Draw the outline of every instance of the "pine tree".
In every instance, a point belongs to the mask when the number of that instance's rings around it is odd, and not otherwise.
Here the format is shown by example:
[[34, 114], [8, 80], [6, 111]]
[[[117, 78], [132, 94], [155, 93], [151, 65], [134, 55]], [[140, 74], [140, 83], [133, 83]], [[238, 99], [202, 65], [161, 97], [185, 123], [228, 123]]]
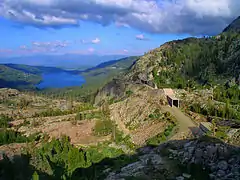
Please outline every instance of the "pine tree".
[[39, 176], [37, 172], [35, 171], [32, 176], [32, 180], [39, 180]]

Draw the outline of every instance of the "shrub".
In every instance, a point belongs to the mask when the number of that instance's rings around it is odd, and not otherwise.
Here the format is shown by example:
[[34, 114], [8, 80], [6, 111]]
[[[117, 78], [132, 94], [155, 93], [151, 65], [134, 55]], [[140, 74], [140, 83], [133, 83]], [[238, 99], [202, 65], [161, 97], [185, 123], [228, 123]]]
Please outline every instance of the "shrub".
[[0, 132], [0, 145], [8, 144], [13, 143], [18, 143], [29, 142], [30, 140], [26, 137], [22, 135], [21, 134], [21, 133], [10, 130], [3, 130], [1, 131]]
[[75, 120], [80, 121], [84, 119], [85, 118], [85, 114], [79, 113], [77, 113], [76, 117], [75, 115]]
[[148, 145], [159, 145], [161, 143], [165, 142], [169, 136], [170, 136], [173, 131], [173, 130], [176, 125], [173, 121], [171, 124], [167, 126], [168, 127], [164, 130], [165, 131], [161, 133], [154, 137], [149, 139], [147, 142]]
[[126, 94], [128, 97], [132, 95], [133, 93], [133, 91], [129, 90], [125, 92], [127, 93]]
[[0, 128], [7, 128], [11, 125], [9, 124], [13, 119], [9, 117], [4, 115], [0, 115]]
[[[49, 175], [53, 175], [55, 180], [56, 179], [100, 179], [95, 177], [103, 172], [102, 171], [105, 167], [101, 164], [97, 164], [105, 158], [107, 162], [111, 160], [108, 158], [115, 158], [123, 154], [123, 151], [118, 149], [112, 148], [107, 145], [101, 144], [83, 149], [79, 149], [71, 145], [69, 137], [64, 136], [59, 139], [54, 139], [50, 142], [46, 142], [42, 144], [41, 148], [35, 150], [31, 152], [32, 160], [31, 164], [38, 170], [45, 173]], [[115, 159], [113, 159], [111, 164], [115, 163]], [[127, 159], [120, 163], [122, 164], [127, 161]], [[96, 168], [91, 169], [94, 165]], [[118, 162], [115, 164], [119, 166]]]
[[94, 135], [99, 136], [105, 136], [110, 135], [113, 131], [114, 126], [111, 120], [100, 120], [96, 121], [96, 122], [95, 126], [93, 130], [94, 131]]

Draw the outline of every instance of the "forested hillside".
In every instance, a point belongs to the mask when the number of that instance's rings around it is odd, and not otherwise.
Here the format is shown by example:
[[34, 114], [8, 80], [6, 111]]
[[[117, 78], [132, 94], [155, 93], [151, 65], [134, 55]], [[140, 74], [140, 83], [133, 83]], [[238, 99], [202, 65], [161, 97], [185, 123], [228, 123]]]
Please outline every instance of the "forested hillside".
[[223, 32], [240, 32], [240, 16], [235, 20], [226, 28], [225, 28]]
[[125, 58], [117, 60], [110, 61], [102, 63], [95, 67], [90, 68], [83, 71], [74, 71], [74, 73], [81, 74], [79, 75], [83, 76], [86, 81], [87, 82], [80, 87], [73, 87], [58, 89], [48, 89], [44, 91], [44, 93], [49, 94], [53, 96], [69, 97], [73, 97], [76, 99], [80, 99], [86, 101], [92, 101], [93, 98], [98, 89], [103, 87], [105, 84], [109, 82], [115, 77], [125, 74], [139, 57], [133, 56], [131, 57]]
[[[240, 112], [239, 114], [240, 84], [240, 39], [239, 26], [240, 17], [231, 24], [220, 34], [212, 37], [196, 38], [189, 38], [182, 40], [177, 40], [166, 43], [140, 57], [127, 73], [123, 76], [107, 84], [98, 94], [95, 102], [98, 103], [103, 99], [120, 99], [124, 96], [124, 92], [128, 90], [130, 84], [146, 84], [157, 89], [170, 88], [182, 90], [187, 92], [183, 96], [182, 104], [183, 108], [202, 115], [206, 117], [219, 117], [221, 120], [232, 119], [239, 122]], [[204, 100], [194, 101], [194, 99], [188, 100], [184, 103], [187, 95], [194, 97], [197, 90], [210, 90], [213, 101]]]
[[85, 77], [86, 81], [86, 85], [89, 86], [90, 84], [90, 86], [94, 84], [94, 86], [99, 88], [100, 87], [107, 82], [111, 80], [114, 76], [119, 75], [122, 73], [126, 73], [132, 65], [139, 57], [133, 56], [134, 57], [122, 58], [124, 59], [115, 60], [99, 64], [98, 66], [88, 69], [80, 73], [81, 75]]
[[0, 64], [0, 86], [1, 88], [5, 87], [18, 89], [23, 90], [28, 90], [32, 89], [32, 90], [36, 89], [35, 86], [37, 84], [42, 80], [42, 76], [41, 78], [42, 73], [64, 71], [64, 70], [58, 68], [50, 67], [32, 66], [16, 64]]
[[197, 39], [198, 38], [190, 38], [182, 40], [169, 42], [158, 48], [148, 53], [139, 60], [127, 76], [134, 81], [140, 80], [149, 84], [155, 84], [159, 87], [170, 87], [183, 88], [187, 86], [189, 81], [201, 84], [206, 84], [223, 83], [229, 80], [233, 80], [237, 83], [239, 83], [240, 59], [240, 34], [235, 32], [233, 33], [226, 32], [217, 36]]
[[33, 73], [29, 67], [29, 71], [24, 71], [17, 68], [17, 69], [7, 65], [0, 65], [0, 88], [6, 87], [22, 89], [28, 88], [30, 89], [34, 87], [34, 84], [36, 84], [40, 82], [41, 80], [41, 75], [40, 75], [37, 73]]

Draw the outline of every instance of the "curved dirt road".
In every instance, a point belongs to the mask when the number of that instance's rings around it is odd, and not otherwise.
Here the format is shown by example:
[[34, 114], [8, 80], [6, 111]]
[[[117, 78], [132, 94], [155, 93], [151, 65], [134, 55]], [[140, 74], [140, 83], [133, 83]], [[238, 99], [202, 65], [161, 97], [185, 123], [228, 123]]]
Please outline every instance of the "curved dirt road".
[[162, 109], [164, 110], [170, 112], [177, 120], [179, 124], [178, 125], [179, 128], [177, 133], [170, 138], [172, 139], [177, 139], [182, 138], [187, 135], [193, 131], [197, 129], [198, 125], [195, 123], [179, 109], [175, 107], [173, 107], [167, 106]]

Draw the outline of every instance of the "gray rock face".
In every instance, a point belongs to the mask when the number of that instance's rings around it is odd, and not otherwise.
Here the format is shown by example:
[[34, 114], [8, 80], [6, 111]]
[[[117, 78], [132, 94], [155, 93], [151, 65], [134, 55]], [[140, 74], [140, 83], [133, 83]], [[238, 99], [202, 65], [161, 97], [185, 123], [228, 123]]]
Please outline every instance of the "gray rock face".
[[141, 172], [144, 167], [145, 167], [142, 162], [139, 161], [132, 164], [127, 165], [129, 166], [124, 167], [121, 169], [122, 175], [123, 176], [137, 176], [141, 175]]
[[182, 176], [178, 176], [180, 177], [176, 177], [176, 180], [182, 180], [186, 179]]
[[183, 173], [182, 176], [187, 179], [190, 179], [191, 177], [191, 175], [189, 174]]
[[221, 170], [226, 171], [228, 168], [228, 163], [225, 161], [220, 161], [218, 164], [218, 168]]
[[202, 166], [203, 171], [206, 170], [210, 171], [208, 178], [215, 180], [221, 180], [230, 179], [234, 180], [236, 179], [240, 179], [240, 148], [221, 143], [215, 143], [203, 141], [191, 141], [186, 143], [180, 148], [176, 145], [176, 150], [172, 149], [169, 150], [169, 157], [172, 157], [177, 160], [181, 163], [186, 165], [186, 167], [191, 167], [192, 164], [194, 164]]
[[160, 156], [156, 154], [145, 154], [147, 155], [140, 156], [139, 159], [146, 165], [149, 163], [151, 163], [155, 165], [158, 165], [163, 164], [163, 160], [162, 160], [161, 156]]
[[[220, 180], [240, 180], [240, 148], [221, 143], [218, 143], [209, 141], [189, 140], [179, 142], [170, 142], [163, 144], [158, 147], [152, 149], [150, 148], [146, 148], [140, 153], [145, 153], [140, 156], [138, 161], [122, 168], [121, 171], [115, 174], [110, 174], [107, 179], [110, 180], [116, 180], [127, 177], [141, 177], [143, 179], [172, 179], [181, 180], [194, 179], [199, 176], [203, 175], [203, 179]], [[192, 172], [192, 167], [196, 167], [201, 168], [193, 171]], [[180, 164], [185, 168], [179, 168], [178, 164]], [[164, 150], [164, 155], [160, 153]], [[158, 175], [153, 177], [154, 174]]]
[[126, 82], [124, 82], [119, 79], [113, 79], [113, 80], [103, 87], [97, 94], [95, 98], [95, 104], [97, 104], [101, 103], [101, 100], [105, 100], [103, 99], [110, 97], [114, 97], [116, 98], [124, 96], [125, 90], [127, 85]]
[[225, 177], [226, 174], [225, 171], [221, 170], [218, 170], [217, 175], [218, 178]]

